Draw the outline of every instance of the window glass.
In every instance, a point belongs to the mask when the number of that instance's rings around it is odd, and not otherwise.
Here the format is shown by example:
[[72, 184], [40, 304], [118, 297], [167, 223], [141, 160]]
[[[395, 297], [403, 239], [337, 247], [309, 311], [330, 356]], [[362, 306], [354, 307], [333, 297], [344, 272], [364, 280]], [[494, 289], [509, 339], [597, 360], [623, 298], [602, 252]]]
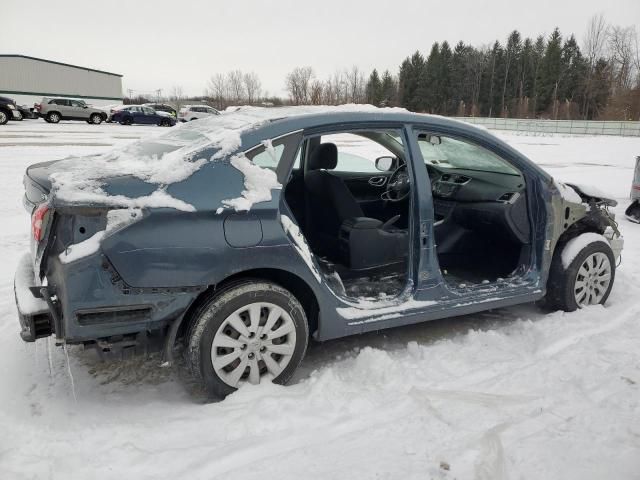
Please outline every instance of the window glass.
[[515, 175], [521, 175], [516, 169], [496, 155], [481, 146], [468, 142], [448, 137], [425, 134], [419, 134], [418, 141], [423, 158], [426, 163], [442, 168], [464, 169], [508, 174]]
[[143, 112], [147, 115], [153, 115], [155, 113], [153, 109], [146, 107], [142, 107]]
[[253, 163], [261, 167], [275, 169], [279, 162], [284, 151], [284, 144], [274, 145], [272, 149], [264, 148], [258, 153], [253, 156], [249, 156]]
[[70, 100], [70, 105], [73, 107], [80, 107], [80, 108], [84, 107], [85, 103], [77, 100]]
[[69, 105], [69, 101], [64, 99], [58, 99], [51, 102], [49, 103], [53, 103], [62, 106], [67, 106]]
[[[394, 153], [380, 143], [364, 136], [352, 133], [336, 133], [338, 134], [323, 135], [321, 138], [321, 143], [335, 143], [338, 149], [338, 162], [335, 171], [371, 173], [380, 173], [375, 164], [376, 159], [383, 156], [397, 157]], [[382, 133], [381, 141], [386, 141], [399, 143], [401, 148], [400, 136], [396, 135]]]

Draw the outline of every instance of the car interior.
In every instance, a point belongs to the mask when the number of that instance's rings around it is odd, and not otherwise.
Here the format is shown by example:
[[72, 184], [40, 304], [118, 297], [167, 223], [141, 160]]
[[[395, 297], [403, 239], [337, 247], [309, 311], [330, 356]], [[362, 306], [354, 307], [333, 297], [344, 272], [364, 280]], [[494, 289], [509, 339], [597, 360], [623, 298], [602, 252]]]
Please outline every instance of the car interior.
[[531, 240], [531, 231], [528, 213], [525, 179], [521, 172], [491, 152], [477, 145], [462, 140], [423, 133], [418, 135], [418, 143], [429, 175], [434, 205], [434, 231], [437, 255], [442, 274], [450, 284], [460, 286], [491, 283], [517, 277], [529, 263]]
[[[311, 137], [304, 140], [284, 192], [286, 201], [318, 261], [327, 281], [337, 293], [349, 298], [387, 298], [399, 295], [407, 284], [411, 187], [402, 135], [394, 130], [364, 131], [359, 130]], [[512, 166], [484, 148], [461, 140], [422, 133], [418, 135], [418, 142], [431, 183], [434, 206], [434, 231], [437, 255], [443, 277], [451, 288], [466, 288], [514, 279], [528, 264], [530, 249], [530, 229], [523, 174]]]
[[[382, 298], [398, 295], [406, 285], [409, 245], [409, 182], [405, 170], [392, 168], [405, 160], [405, 150], [399, 133], [394, 131], [357, 131], [311, 137], [304, 142], [285, 191], [285, 199], [302, 230], [328, 281], [336, 293], [349, 297], [371, 297]], [[393, 176], [397, 181], [392, 189], [390, 181]]]

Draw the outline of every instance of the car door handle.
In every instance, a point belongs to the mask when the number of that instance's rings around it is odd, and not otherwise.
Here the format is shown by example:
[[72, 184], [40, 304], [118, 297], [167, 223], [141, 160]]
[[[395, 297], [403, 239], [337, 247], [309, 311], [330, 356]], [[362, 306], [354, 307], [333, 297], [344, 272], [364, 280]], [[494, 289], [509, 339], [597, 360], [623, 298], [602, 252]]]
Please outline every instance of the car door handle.
[[371, 177], [368, 181], [369, 184], [373, 186], [383, 186], [386, 182], [386, 177], [382, 176], [377, 176], [375, 177]]

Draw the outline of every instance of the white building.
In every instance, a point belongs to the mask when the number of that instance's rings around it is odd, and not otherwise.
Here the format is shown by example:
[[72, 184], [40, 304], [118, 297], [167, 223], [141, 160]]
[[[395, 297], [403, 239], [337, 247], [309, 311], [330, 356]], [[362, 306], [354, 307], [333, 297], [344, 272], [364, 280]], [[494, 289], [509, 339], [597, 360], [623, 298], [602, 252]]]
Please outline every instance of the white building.
[[20, 105], [32, 105], [39, 102], [45, 96], [64, 97], [82, 99], [87, 103], [96, 106], [121, 103], [123, 98], [122, 85], [122, 75], [23, 55], [12, 55], [0, 54], [0, 96], [12, 98]]

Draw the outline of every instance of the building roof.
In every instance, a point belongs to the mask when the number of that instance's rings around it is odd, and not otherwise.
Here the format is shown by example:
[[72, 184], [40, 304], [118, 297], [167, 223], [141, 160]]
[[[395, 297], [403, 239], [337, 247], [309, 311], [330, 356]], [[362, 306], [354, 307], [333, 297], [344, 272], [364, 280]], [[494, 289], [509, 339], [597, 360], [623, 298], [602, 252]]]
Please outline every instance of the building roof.
[[124, 75], [95, 69], [74, 65], [35, 57], [25, 55], [13, 54], [0, 54], [0, 58], [22, 58], [32, 60], [64, 66], [79, 69], [118, 77], [122, 77]]

